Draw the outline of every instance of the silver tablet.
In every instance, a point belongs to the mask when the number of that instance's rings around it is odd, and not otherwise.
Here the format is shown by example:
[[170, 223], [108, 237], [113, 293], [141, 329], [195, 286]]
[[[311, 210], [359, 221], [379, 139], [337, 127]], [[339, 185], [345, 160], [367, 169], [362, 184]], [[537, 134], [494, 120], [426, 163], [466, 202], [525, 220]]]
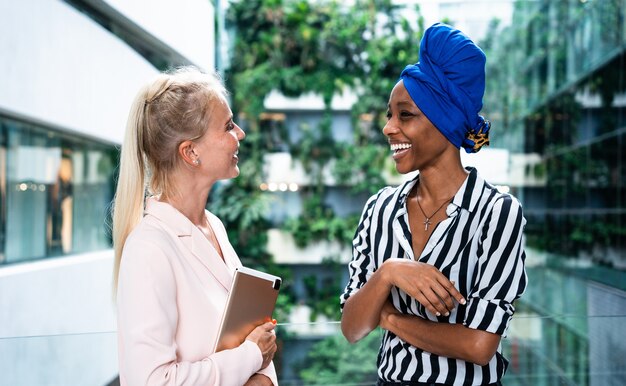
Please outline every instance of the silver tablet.
[[233, 281], [221, 323], [215, 352], [237, 347], [244, 342], [247, 335], [259, 325], [271, 318], [275, 306], [281, 283], [281, 278], [256, 270], [244, 267], [236, 268]]

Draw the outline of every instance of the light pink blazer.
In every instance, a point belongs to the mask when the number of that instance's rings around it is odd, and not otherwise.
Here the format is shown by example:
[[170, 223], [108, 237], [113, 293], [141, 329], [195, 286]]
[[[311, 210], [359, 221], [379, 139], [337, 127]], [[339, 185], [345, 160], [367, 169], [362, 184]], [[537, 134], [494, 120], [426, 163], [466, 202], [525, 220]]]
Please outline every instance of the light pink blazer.
[[218, 240], [224, 256], [224, 262], [205, 237], [186, 217], [168, 204], [149, 198], [143, 219], [128, 237], [122, 253], [117, 294], [119, 365], [121, 385], [135, 386], [142, 385], [243, 385], [256, 371], [266, 375], [278, 386], [277, 379], [273, 363], [261, 371], [262, 355], [256, 343], [247, 340], [237, 348], [217, 353], [213, 351], [235, 268], [242, 264], [229, 242], [223, 225], [217, 217], [207, 211], [207, 216]]

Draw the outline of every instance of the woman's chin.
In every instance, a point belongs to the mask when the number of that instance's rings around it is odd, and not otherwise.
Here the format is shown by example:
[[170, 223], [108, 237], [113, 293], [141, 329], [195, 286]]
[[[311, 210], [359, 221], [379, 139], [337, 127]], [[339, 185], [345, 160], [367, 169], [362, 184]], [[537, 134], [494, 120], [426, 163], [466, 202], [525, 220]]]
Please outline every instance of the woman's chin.
[[397, 163], [396, 166], [396, 170], [398, 173], [403, 175], [406, 174], [410, 173], [416, 170], [415, 168], [405, 165], [403, 165], [399, 163]]

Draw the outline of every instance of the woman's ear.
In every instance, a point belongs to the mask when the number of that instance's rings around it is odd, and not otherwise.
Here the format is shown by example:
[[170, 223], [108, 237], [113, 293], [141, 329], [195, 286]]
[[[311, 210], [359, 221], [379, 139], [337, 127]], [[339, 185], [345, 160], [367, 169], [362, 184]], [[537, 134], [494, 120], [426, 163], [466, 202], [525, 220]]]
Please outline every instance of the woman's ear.
[[188, 165], [193, 166], [197, 166], [201, 163], [198, 155], [195, 149], [196, 147], [194, 142], [190, 140], [186, 140], [181, 143], [178, 148], [179, 155], [180, 155], [182, 160]]

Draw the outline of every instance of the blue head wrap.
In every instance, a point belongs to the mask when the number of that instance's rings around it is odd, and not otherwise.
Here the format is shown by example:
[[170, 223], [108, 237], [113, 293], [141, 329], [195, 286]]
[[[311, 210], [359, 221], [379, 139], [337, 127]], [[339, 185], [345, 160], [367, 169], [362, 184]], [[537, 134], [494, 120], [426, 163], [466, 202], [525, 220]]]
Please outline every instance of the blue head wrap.
[[482, 99], [485, 88], [485, 67], [486, 57], [482, 50], [460, 31], [442, 23], [437, 23], [426, 30], [420, 44], [419, 55], [420, 62], [407, 66], [402, 72], [400, 77], [413, 101], [441, 133], [457, 148], [463, 146], [468, 153], [478, 151], [482, 145], [488, 143], [488, 132], [491, 124], [478, 114], [482, 107]]

